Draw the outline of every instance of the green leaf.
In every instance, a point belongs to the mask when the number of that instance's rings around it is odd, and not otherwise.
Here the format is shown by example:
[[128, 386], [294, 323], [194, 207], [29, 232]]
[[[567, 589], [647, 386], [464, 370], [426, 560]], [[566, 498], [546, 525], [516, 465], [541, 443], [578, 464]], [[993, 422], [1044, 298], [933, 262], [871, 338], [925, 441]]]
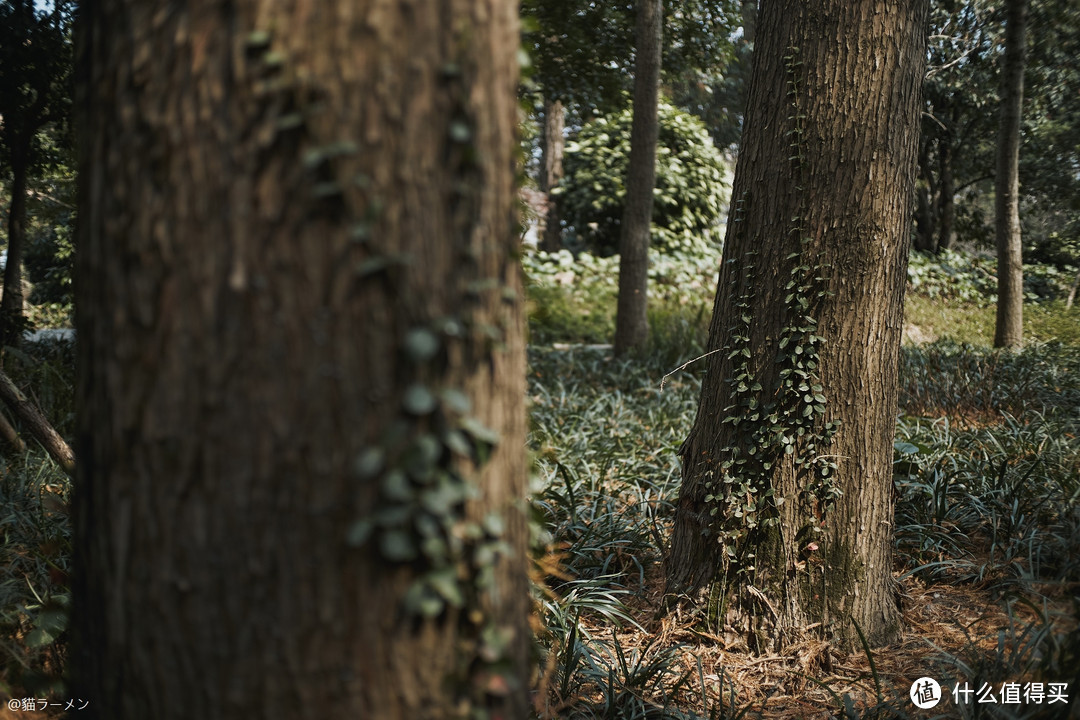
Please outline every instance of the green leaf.
[[433, 591], [424, 580], [420, 579], [412, 585], [406, 593], [404, 603], [406, 610], [415, 615], [419, 615], [423, 617], [432, 618], [441, 614], [445, 606], [444, 600]]
[[354, 462], [354, 472], [360, 480], [366, 480], [370, 479], [378, 475], [383, 468], [385, 457], [384, 451], [378, 447], [368, 447], [361, 451]]
[[412, 384], [406, 388], [403, 398], [403, 406], [406, 411], [414, 415], [425, 415], [431, 413], [437, 406], [436, 396], [426, 387], [420, 384]]
[[41, 627], [35, 627], [26, 635], [25, 644], [31, 648], [39, 648], [54, 642], [57, 635]]
[[353, 523], [350, 527], [346, 536], [346, 543], [351, 547], [359, 547], [365, 544], [371, 536], [374, 530], [374, 523], [367, 519], [362, 519]]
[[477, 419], [468, 416], [463, 418], [459, 421], [462, 429], [476, 440], [492, 445], [496, 445], [499, 440], [499, 435], [493, 430], [487, 427]]
[[485, 516], [482, 524], [485, 531], [492, 537], [501, 537], [505, 531], [505, 521], [502, 514], [492, 511]]
[[446, 447], [456, 454], [463, 457], [468, 457], [471, 453], [471, 447], [463, 434], [456, 430], [450, 430], [445, 434], [443, 439]]
[[440, 344], [437, 336], [431, 331], [425, 328], [416, 328], [407, 333], [404, 343], [405, 351], [410, 360], [417, 363], [423, 362], [432, 358], [438, 352]]
[[381, 553], [384, 558], [393, 562], [408, 562], [417, 558], [417, 549], [416, 544], [412, 536], [403, 530], [391, 529], [380, 534], [379, 543]]
[[395, 468], [388, 471], [383, 478], [382, 483], [382, 489], [385, 496], [392, 500], [405, 502], [412, 499], [414, 491], [412, 486], [404, 472], [399, 469]]
[[459, 581], [453, 568], [445, 568], [427, 574], [424, 578], [425, 582], [452, 607], [460, 608], [464, 605], [465, 599], [461, 589]]

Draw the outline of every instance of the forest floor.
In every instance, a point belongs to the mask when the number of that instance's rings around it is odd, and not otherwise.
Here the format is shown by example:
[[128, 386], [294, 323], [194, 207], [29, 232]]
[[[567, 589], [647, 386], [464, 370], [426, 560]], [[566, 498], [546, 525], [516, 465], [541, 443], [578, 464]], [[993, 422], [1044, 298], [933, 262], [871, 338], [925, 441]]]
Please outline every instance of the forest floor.
[[[1080, 343], [1035, 343], [1020, 351], [998, 351], [944, 339], [931, 322], [916, 334], [909, 323], [902, 365], [901, 416], [896, 437], [897, 534], [895, 572], [903, 616], [901, 636], [891, 645], [841, 654], [824, 640], [809, 638], [781, 654], [762, 657], [707, 631], [699, 618], [659, 611], [664, 588], [662, 563], [679, 481], [677, 450], [693, 419], [700, 379], [693, 369], [665, 377], [677, 363], [667, 360], [617, 361], [599, 344], [554, 345], [530, 350], [531, 440], [541, 487], [533, 499], [551, 534], [546, 582], [555, 598], [545, 605], [549, 634], [538, 705], [541, 717], [690, 719], [783, 718], [1001, 718], [1080, 718], [1080, 379]], [[927, 676], [940, 682], [941, 703], [933, 709], [918, 710], [909, 695], [913, 682]], [[1050, 682], [1068, 698], [1051, 702]]]
[[[694, 621], [682, 621], [678, 616], [658, 614], [665, 584], [659, 564], [649, 571], [644, 589], [627, 605], [639, 626], [616, 629], [619, 644], [628, 656], [645, 657], [674, 649], [672, 677], [688, 677], [692, 695], [706, 693], [686, 709], [706, 719], [719, 710], [719, 717], [735, 717], [742, 711], [748, 717], [823, 720], [840, 717], [905, 717], [917, 714], [908, 694], [914, 680], [932, 676], [941, 683], [942, 703], [926, 717], [961, 718], [977, 716], [974, 710], [954, 707], [953, 688], [973, 687], [986, 663], [1003, 665], [998, 671], [1028, 663], [1039, 634], [1069, 635], [1078, 628], [1068, 600], [1060, 593], [1044, 598], [1042, 608], [1022, 601], [1007, 602], [985, 587], [944, 582], [929, 585], [898, 568], [895, 572], [901, 591], [904, 624], [900, 639], [887, 646], [842, 655], [824, 640], [807, 639], [782, 654], [762, 656], [748, 653], [745, 648], [727, 648], [723, 638], [702, 631]], [[1069, 686], [1068, 704], [1024, 707], [1024, 718], [1076, 718], [1079, 700], [1075, 679]], [[598, 617], [583, 618], [583, 629], [595, 637], [611, 636], [613, 627]], [[1003, 682], [1026, 683], [1036, 678], [1030, 671], [991, 684], [999, 701]]]

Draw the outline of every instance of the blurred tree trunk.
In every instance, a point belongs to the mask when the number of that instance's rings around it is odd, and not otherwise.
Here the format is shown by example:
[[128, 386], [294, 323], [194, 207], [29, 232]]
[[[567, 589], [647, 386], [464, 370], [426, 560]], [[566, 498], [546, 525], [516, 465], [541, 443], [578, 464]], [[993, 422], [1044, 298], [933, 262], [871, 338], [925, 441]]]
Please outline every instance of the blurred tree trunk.
[[938, 240], [937, 223], [938, 208], [936, 200], [938, 196], [935, 186], [936, 182], [929, 158], [929, 152], [930, 138], [923, 137], [921, 141], [918, 166], [919, 172], [916, 187], [916, 199], [914, 248], [920, 252], [936, 253]]
[[667, 564], [669, 600], [694, 600], [716, 631], [759, 652], [788, 647], [811, 634], [850, 649], [856, 622], [874, 645], [890, 642], [901, 630], [892, 572], [892, 445], [897, 407], [898, 365], [925, 58], [927, 0], [848, 2], [844, 0], [778, 0], [761, 6], [747, 116], [709, 341], [710, 350], [696, 421], [682, 449], [684, 477]]
[[563, 177], [563, 169], [565, 109], [561, 101], [544, 98], [544, 119], [541, 138], [541, 162], [539, 190], [546, 194], [547, 210], [545, 217], [544, 233], [539, 248], [547, 252], [556, 252], [562, 248], [561, 219], [558, 198], [553, 192]]
[[79, 35], [81, 134], [77, 325], [79, 362], [78, 480], [76, 484], [72, 693], [91, 702], [79, 715], [103, 720], [401, 718], [526, 717], [529, 646], [526, 521], [518, 506], [525, 491], [524, 348], [514, 189], [518, 33], [515, 1], [365, 4], [251, 0], [156, 6], [130, 0], [86, 1]]
[[643, 347], [648, 339], [647, 296], [648, 260], [655, 179], [655, 168], [659, 129], [658, 102], [662, 41], [663, 7], [662, 0], [637, 0], [633, 117], [626, 189], [626, 200], [620, 234], [620, 269], [614, 349], [617, 356]]
[[22, 259], [26, 237], [26, 203], [28, 184], [38, 158], [37, 134], [49, 123], [64, 123], [70, 112], [69, 86], [71, 62], [69, 37], [71, 0], [55, 0], [39, 9], [34, 2], [14, 0], [0, 4], [0, 97], [0, 144], [12, 174], [12, 197], [8, 220], [7, 262], [3, 274], [3, 291], [0, 300], [0, 345], [18, 345], [25, 327], [22, 276]]
[[0, 346], [18, 346], [21, 341], [24, 322], [24, 304], [21, 268], [21, 260], [25, 243], [27, 183], [29, 171], [29, 139], [15, 140], [21, 147], [12, 147], [10, 160], [12, 172], [11, 199], [7, 230], [7, 253], [3, 275], [3, 289], [0, 298]]
[[998, 269], [998, 293], [994, 347], [1013, 347], [1022, 344], [1023, 296], [1023, 273], [1018, 181], [1020, 138], [1026, 52], [1026, 29], [1029, 0], [1007, 0], [1005, 6], [1007, 15], [1005, 45], [1001, 75], [1001, 103], [995, 184], [995, 228]]
[[1080, 272], [1078, 272], [1070, 286], [1066, 301], [1065, 308], [1067, 310], [1071, 308], [1075, 300], [1078, 288], [1080, 290]]
[[955, 103], [949, 103], [947, 114], [948, 126], [939, 141], [940, 215], [940, 225], [936, 250], [941, 251], [951, 249], [956, 236], [956, 205], [955, 198], [957, 193], [954, 162], [956, 156], [958, 127], [961, 121], [959, 109]]

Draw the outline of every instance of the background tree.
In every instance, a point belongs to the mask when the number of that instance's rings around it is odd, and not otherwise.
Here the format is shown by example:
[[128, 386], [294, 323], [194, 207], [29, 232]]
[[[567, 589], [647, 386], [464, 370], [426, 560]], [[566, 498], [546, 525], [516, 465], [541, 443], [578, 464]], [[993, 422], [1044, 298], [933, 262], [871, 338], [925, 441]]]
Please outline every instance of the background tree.
[[1050, 264], [1070, 271], [1066, 304], [1070, 305], [1068, 297], [1074, 298], [1080, 282], [1080, 171], [1080, 83], [1080, 67], [1070, 60], [1080, 55], [1080, 9], [1065, 0], [1042, 0], [1029, 7], [1030, 23], [1039, 28], [1039, 40], [1027, 47], [1024, 76], [1024, 106], [1020, 162], [1021, 221], [1024, 261]]
[[661, 54], [663, 43], [663, 0], [638, 0], [635, 33], [634, 102], [624, 210], [621, 226], [619, 248], [620, 252], [619, 287], [614, 350], [617, 356], [642, 348], [648, 339], [647, 299], [648, 259], [656, 169], [656, 154], [659, 128], [658, 111]]
[[672, 102], [704, 120], [716, 145], [733, 154], [737, 153], [742, 130], [752, 53], [756, 31], [757, 0], [742, 0], [736, 4], [730, 3], [727, 11], [728, 23], [727, 33], [731, 44], [728, 58], [703, 68], [698, 74], [669, 79], [669, 89]]
[[22, 257], [25, 244], [27, 216], [26, 205], [30, 176], [42, 159], [39, 133], [47, 124], [64, 122], [70, 109], [70, 79], [71, 53], [69, 39], [71, 4], [61, 0], [52, 3], [48, 11], [38, 10], [33, 2], [25, 0], [6, 0], [0, 4], [0, 163], [11, 178], [11, 196], [7, 226], [7, 253], [4, 275], [3, 293], [0, 297], [0, 345], [18, 344], [24, 325], [23, 314]]
[[564, 129], [565, 125], [565, 108], [561, 101], [545, 99], [543, 103], [543, 112], [541, 132], [541, 153], [538, 185], [540, 191], [546, 195], [547, 209], [544, 218], [544, 232], [540, 242], [540, 248], [547, 252], [557, 252], [562, 246], [561, 212], [557, 198], [552, 194], [564, 176], [563, 160], [565, 145]]
[[1028, 0], [1006, 0], [1007, 15], [1005, 45], [1001, 74], [1001, 99], [995, 182], [995, 230], [998, 264], [997, 270], [998, 292], [994, 347], [1013, 347], [1022, 343], [1023, 275], [1021, 234], [1019, 215], [1019, 168], [1020, 134], [1023, 98]]
[[892, 575], [892, 444], [897, 408], [897, 373], [925, 52], [926, 2], [914, 0], [897, 3], [786, 0], [761, 7], [745, 129], [733, 191], [733, 205], [710, 332], [710, 355], [695, 423], [681, 451], [684, 476], [667, 564], [669, 593], [710, 599], [708, 618], [758, 651], [789, 645], [811, 628], [842, 646], [852, 644], [856, 622], [872, 643], [889, 642], [900, 629]]
[[[924, 110], [920, 142], [917, 190], [915, 249], [932, 253], [952, 248], [959, 234], [958, 221], [968, 222], [978, 205], [958, 205], [958, 196], [969, 192], [977, 185], [993, 177], [993, 110], [997, 94], [985, 92], [996, 76], [994, 47], [999, 38], [991, 19], [992, 9], [984, 0], [940, 0], [931, 5], [931, 40], [928, 50], [928, 68], [924, 85]], [[969, 243], [978, 238], [967, 232]]]
[[82, 112], [77, 316], [80, 401], [72, 667], [72, 692], [90, 700], [87, 718], [445, 718], [486, 711], [497, 717], [525, 717], [529, 638], [524, 517], [517, 507], [525, 484], [524, 350], [513, 191], [518, 43], [516, 3], [504, 1], [396, 3], [361, 13], [353, 5], [249, 0], [233, 3], [198, 1], [165, 12], [132, 0], [100, 0], [84, 3], [79, 104]]
[[[534, 105], [544, 122], [558, 123], [560, 115], [567, 130], [585, 125], [590, 119], [622, 110], [631, 94], [636, 56], [631, 40], [635, 37], [635, 15], [633, 3], [599, 3], [586, 0], [525, 0], [522, 5], [523, 41], [529, 49], [532, 62], [530, 81], [538, 97]], [[665, 5], [663, 22], [662, 83], [677, 87], [699, 84], [715, 67], [726, 64], [731, 54], [730, 30], [738, 25], [734, 0], [695, 0]], [[540, 132], [542, 168], [548, 167], [547, 158], [558, 158], [564, 135], [554, 132]], [[546, 227], [561, 232], [559, 198], [553, 195], [548, 212], [556, 219]], [[562, 244], [547, 236], [544, 249], [555, 250]], [[541, 176], [537, 185], [552, 187], [549, 179]], [[563, 113], [553, 104], [557, 100]]]

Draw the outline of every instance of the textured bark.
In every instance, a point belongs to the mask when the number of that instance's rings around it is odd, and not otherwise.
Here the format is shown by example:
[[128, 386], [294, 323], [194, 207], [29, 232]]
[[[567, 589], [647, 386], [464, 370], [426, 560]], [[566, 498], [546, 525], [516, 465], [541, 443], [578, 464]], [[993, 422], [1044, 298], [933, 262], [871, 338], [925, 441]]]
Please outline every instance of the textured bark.
[[562, 248], [561, 217], [557, 195], [551, 194], [563, 177], [563, 169], [565, 109], [561, 101], [544, 99], [544, 119], [541, 141], [542, 151], [539, 189], [547, 195], [547, 211], [545, 215], [544, 231], [539, 248], [548, 252], [556, 252]]
[[1023, 96], [1023, 83], [1026, 52], [1026, 28], [1029, 0], [1008, 0], [1005, 5], [1007, 14], [1005, 48], [1002, 64], [1001, 103], [995, 184], [995, 228], [998, 269], [998, 292], [994, 347], [1012, 347], [1022, 344], [1023, 296], [1023, 274], [1018, 182], [1021, 115]]
[[[734, 643], [741, 639], [758, 652], [785, 647], [808, 633], [832, 639], [840, 648], [853, 645], [853, 620], [876, 645], [896, 637], [900, 622], [892, 575], [892, 443], [897, 405], [897, 377], [919, 124], [927, 7], [925, 1], [778, 0], [761, 6], [745, 131], [733, 188], [733, 206], [710, 333], [710, 349], [746, 346], [746, 359], [721, 351], [709, 356], [696, 421], [682, 449], [684, 478], [667, 565], [669, 593], [701, 602], [708, 596], [710, 614]], [[807, 437], [794, 438], [792, 454], [777, 453], [773, 467], [761, 466], [766, 487], [753, 497], [759, 519], [775, 518], [777, 526], [749, 529], [730, 558], [717, 541], [717, 529], [739, 525], [737, 516], [710, 517], [707, 483], [742, 479], [724, 463], [738, 460], [739, 433], [765, 420], [735, 408], [736, 394], [762, 409], [783, 401], [779, 362], [801, 362], [790, 346], [782, 351], [779, 339], [792, 322], [789, 280], [809, 281], [815, 291], [806, 298], [820, 338], [819, 381], [827, 399], [823, 419], [842, 422], [827, 452], [837, 465], [835, 482], [843, 494], [829, 510], [807, 493], [808, 478], [793, 463], [803, 454]], [[750, 369], [761, 388], [738, 389], [736, 368]], [[779, 506], [765, 495], [769, 489], [785, 501]]]
[[[91, 701], [80, 716], [113, 720], [189, 718], [451, 718], [485, 707], [494, 718], [527, 716], [528, 595], [525, 549], [527, 525], [518, 505], [525, 489], [524, 345], [515, 215], [517, 5], [511, 0], [325, 3], [278, 0], [154, 4], [127, 0], [87, 0], [79, 30], [80, 187], [77, 325], [80, 375], [76, 489], [72, 693]], [[393, 525], [390, 466], [406, 468], [413, 498], [423, 477], [445, 481], [452, 470], [468, 475], [476, 497], [430, 513], [453, 521], [467, 547], [475, 536], [467, 524], [498, 513], [507, 545], [492, 558], [466, 558], [457, 566], [465, 605], [426, 619], [405, 609], [403, 598], [427, 567], [425, 559], [395, 561], [385, 534], [365, 538], [363, 519]], [[473, 436], [495, 428], [501, 438], [479, 470], [448, 424], [462, 397], [442, 390], [463, 392]], [[487, 568], [494, 582], [482, 586], [474, 575]], [[497, 534], [493, 520], [475, 533]]]
[[658, 114], [658, 100], [662, 42], [663, 0], [637, 0], [634, 100], [631, 143], [626, 186], [626, 202], [621, 224], [619, 249], [620, 267], [614, 351], [618, 355], [643, 347], [648, 339], [647, 300], [648, 253], [650, 240], [656, 156], [659, 129]]

